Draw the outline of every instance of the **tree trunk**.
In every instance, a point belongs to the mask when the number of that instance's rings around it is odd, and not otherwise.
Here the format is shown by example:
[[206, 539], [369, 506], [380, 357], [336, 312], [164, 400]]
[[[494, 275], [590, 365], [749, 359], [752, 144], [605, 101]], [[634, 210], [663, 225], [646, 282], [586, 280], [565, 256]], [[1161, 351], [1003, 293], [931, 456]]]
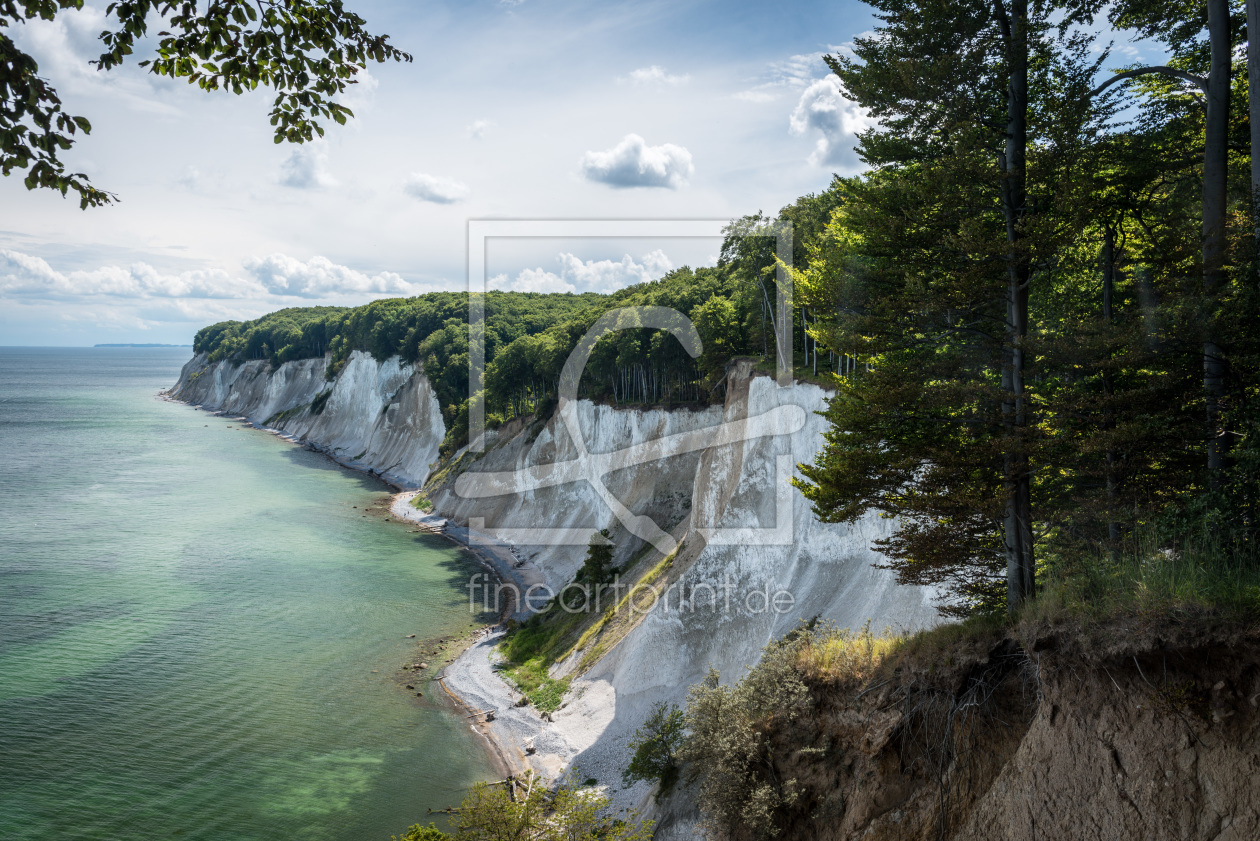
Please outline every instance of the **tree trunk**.
[[[1108, 223], [1105, 227], [1105, 238], [1103, 252], [1103, 278], [1102, 315], [1107, 358], [1102, 375], [1104, 394], [1103, 429], [1109, 436], [1115, 428], [1114, 379], [1111, 367], [1111, 331], [1114, 315], [1113, 308], [1114, 288], [1116, 273], [1115, 229]], [[1116, 515], [1118, 488], [1116, 472], [1119, 456], [1112, 441], [1108, 446], [1106, 457], [1107, 528], [1109, 548], [1113, 558], [1117, 557], [1120, 530]]]
[[1216, 490], [1222, 486], [1227, 443], [1221, 428], [1221, 411], [1225, 392], [1226, 360], [1224, 349], [1219, 344], [1215, 326], [1215, 303], [1225, 278], [1227, 159], [1227, 142], [1231, 65], [1229, 0], [1207, 0], [1211, 64], [1207, 91], [1203, 186], [1202, 230], [1204, 334], [1203, 361], [1207, 416], [1209, 485]]
[[1260, 33], [1260, 0], [1247, 0], [1246, 5], [1248, 45], [1247, 49], [1248, 63], [1248, 100], [1250, 123], [1250, 153], [1254, 237], [1256, 244], [1260, 248], [1260, 49], [1252, 49], [1252, 39], [1256, 33]]
[[1035, 594], [1035, 563], [1032, 537], [1031, 492], [1027, 446], [1028, 410], [1025, 389], [1025, 367], [1024, 343], [1027, 335], [1030, 269], [1028, 260], [1019, 247], [1022, 219], [1026, 211], [1027, 124], [1029, 43], [1027, 0], [1011, 0], [1007, 29], [1007, 57], [1009, 69], [1006, 138], [1003, 159], [1003, 208], [1009, 245], [1007, 291], [1006, 360], [1002, 380], [1006, 395], [1002, 410], [1005, 429], [1004, 480], [1005, 500], [1004, 534], [1007, 562], [1007, 609], [1014, 611]]

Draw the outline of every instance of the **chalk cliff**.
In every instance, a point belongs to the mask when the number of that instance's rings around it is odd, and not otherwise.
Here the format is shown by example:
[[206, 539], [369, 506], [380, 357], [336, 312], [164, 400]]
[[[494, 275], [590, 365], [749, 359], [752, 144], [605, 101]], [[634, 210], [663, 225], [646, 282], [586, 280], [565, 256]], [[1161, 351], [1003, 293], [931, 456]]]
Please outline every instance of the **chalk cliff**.
[[266, 361], [209, 363], [203, 353], [186, 363], [170, 396], [189, 403], [246, 417], [256, 424], [274, 428], [295, 440], [317, 446], [343, 464], [374, 473], [400, 487], [420, 487], [428, 477], [445, 433], [438, 401], [423, 372], [395, 357], [380, 362], [361, 351], [354, 351], [332, 382], [325, 378], [326, 358], [301, 359], [272, 368]]

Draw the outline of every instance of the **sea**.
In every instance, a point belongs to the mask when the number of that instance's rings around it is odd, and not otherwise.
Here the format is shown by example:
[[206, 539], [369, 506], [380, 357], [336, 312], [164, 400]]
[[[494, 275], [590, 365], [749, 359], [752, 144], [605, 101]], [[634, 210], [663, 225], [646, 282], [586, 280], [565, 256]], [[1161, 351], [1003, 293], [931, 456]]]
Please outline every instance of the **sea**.
[[400, 671], [424, 639], [466, 633], [486, 617], [471, 615], [466, 582], [476, 570], [467, 554], [438, 537], [416, 533], [369, 510], [389, 497], [388, 486], [262, 431], [160, 397], [192, 353], [186, 348], [0, 348], [0, 837], [8, 841], [96, 841], [385, 841], [414, 823], [444, 822], [426, 812], [457, 805], [468, 785], [493, 773], [485, 748], [434, 682], [417, 683]]

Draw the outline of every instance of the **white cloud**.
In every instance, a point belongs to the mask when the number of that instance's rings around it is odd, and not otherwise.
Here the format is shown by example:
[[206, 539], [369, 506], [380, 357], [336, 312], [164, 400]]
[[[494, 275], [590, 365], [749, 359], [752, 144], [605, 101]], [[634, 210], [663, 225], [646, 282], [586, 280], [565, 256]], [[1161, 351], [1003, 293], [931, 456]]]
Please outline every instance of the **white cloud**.
[[316, 298], [349, 293], [371, 293], [401, 295], [413, 295], [426, 290], [418, 285], [407, 282], [398, 273], [384, 272], [371, 276], [347, 267], [333, 263], [323, 256], [316, 256], [305, 262], [279, 253], [264, 257], [247, 259], [243, 267], [266, 291], [276, 295]]
[[792, 55], [785, 59], [770, 63], [756, 85], [732, 95], [736, 99], [756, 103], [767, 103], [778, 99], [783, 92], [798, 90], [814, 84], [819, 77], [831, 73], [824, 61], [824, 55], [841, 53], [853, 54], [849, 44], [841, 45], [830, 45], [823, 51]]
[[584, 261], [570, 253], [559, 253], [560, 271], [556, 273], [540, 268], [526, 268], [510, 281], [506, 273], [495, 276], [488, 281], [489, 288], [523, 292], [610, 292], [635, 284], [659, 279], [673, 269], [673, 264], [664, 252], [657, 250], [641, 257], [637, 263], [628, 253], [620, 260]]
[[673, 86], [687, 82], [690, 77], [686, 75], [671, 75], [663, 68], [657, 65], [646, 67], [633, 70], [627, 77], [619, 78], [617, 82], [628, 83], [639, 86], [651, 85], [660, 86], [664, 85]]
[[485, 119], [477, 119], [466, 127], [465, 131], [468, 136], [475, 140], [483, 139], [488, 130], [497, 125], [492, 121]]
[[768, 83], [799, 87], [809, 85], [822, 74], [830, 72], [823, 59], [825, 55], [834, 53], [841, 48], [831, 46], [828, 50], [811, 53], [793, 55], [786, 59], [770, 63]]
[[223, 193], [228, 182], [226, 176], [219, 170], [206, 171], [198, 166], [193, 165], [186, 168], [183, 175], [175, 179], [175, 183], [189, 192], [200, 195], [213, 195]]
[[467, 198], [471, 189], [465, 184], [454, 179], [422, 173], [412, 173], [404, 182], [403, 189], [407, 194], [422, 201], [443, 204], [451, 204]]
[[163, 274], [148, 264], [139, 262], [128, 267], [106, 266], [88, 271], [61, 272], [54, 269], [43, 259], [12, 250], [0, 250], [0, 295], [17, 298], [64, 299], [97, 297], [132, 298], [233, 298], [262, 292], [258, 285], [219, 270], [193, 270], [175, 274]]
[[802, 92], [797, 105], [790, 118], [790, 132], [795, 135], [804, 135], [814, 128], [822, 133], [809, 160], [815, 166], [837, 166], [854, 169], [859, 162], [853, 148], [856, 133], [868, 128], [875, 123], [862, 107], [840, 94], [838, 78], [828, 76], [814, 82]]
[[674, 189], [685, 184], [693, 172], [692, 155], [686, 148], [669, 143], [658, 146], [648, 146], [643, 138], [636, 134], [629, 134], [614, 148], [604, 151], [587, 151], [581, 162], [582, 173], [587, 179], [618, 187], [663, 187]]
[[372, 103], [380, 86], [379, 80], [372, 74], [368, 68], [360, 68], [353, 76], [351, 82], [344, 93], [339, 96], [339, 102], [357, 112]]
[[296, 146], [281, 166], [279, 181], [282, 185], [296, 189], [313, 190], [335, 187], [338, 183], [327, 170], [328, 158], [322, 148], [315, 144], [309, 143]]
[[85, 271], [60, 272], [41, 258], [11, 250], [0, 250], [0, 299], [35, 301], [130, 300], [168, 308], [181, 305], [179, 299], [193, 302], [188, 305], [201, 312], [206, 306], [196, 302], [208, 299], [265, 302], [274, 308], [285, 303], [275, 298], [327, 298], [417, 294], [430, 290], [427, 286], [411, 283], [392, 271], [369, 275], [316, 255], [306, 262], [280, 253], [245, 260], [243, 277], [220, 269], [198, 269], [175, 273], [163, 273], [142, 261], [127, 267], [112, 265]]

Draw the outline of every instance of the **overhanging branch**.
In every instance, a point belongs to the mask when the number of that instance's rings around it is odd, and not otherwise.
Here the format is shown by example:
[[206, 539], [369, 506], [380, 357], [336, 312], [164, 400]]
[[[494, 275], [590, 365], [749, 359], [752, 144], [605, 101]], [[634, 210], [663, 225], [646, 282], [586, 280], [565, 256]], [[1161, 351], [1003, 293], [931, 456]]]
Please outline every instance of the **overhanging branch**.
[[1152, 74], [1159, 74], [1191, 82], [1201, 89], [1206, 93], [1208, 85], [1207, 79], [1178, 69], [1166, 66], [1151, 66], [1120, 72], [1113, 76], [1090, 92], [1089, 97], [1097, 96], [1113, 84], [1126, 79]]

